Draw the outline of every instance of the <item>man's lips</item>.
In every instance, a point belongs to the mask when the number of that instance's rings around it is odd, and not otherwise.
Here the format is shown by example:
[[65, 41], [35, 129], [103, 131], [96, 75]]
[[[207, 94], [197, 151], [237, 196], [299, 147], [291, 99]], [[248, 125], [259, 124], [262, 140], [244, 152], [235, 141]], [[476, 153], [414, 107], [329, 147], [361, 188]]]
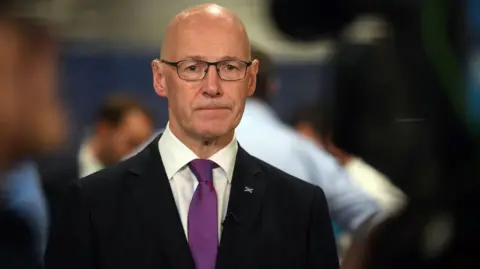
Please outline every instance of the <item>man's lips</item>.
[[197, 108], [196, 110], [207, 111], [222, 110], [226, 110], [230, 108], [222, 107], [206, 107], [204, 108]]

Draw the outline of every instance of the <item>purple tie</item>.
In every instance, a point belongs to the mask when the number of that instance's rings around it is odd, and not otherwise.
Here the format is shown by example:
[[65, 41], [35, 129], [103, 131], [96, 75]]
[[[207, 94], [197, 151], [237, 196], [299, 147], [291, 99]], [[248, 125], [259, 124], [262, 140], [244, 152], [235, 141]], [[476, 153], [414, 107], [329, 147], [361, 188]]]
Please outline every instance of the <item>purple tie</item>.
[[212, 171], [215, 165], [212, 161], [203, 159], [197, 159], [190, 162], [189, 166], [192, 172], [196, 177], [199, 183], [192, 198], [188, 215], [188, 240], [190, 248], [195, 264], [195, 269], [213, 269], [215, 268], [218, 245], [218, 232], [217, 197], [213, 182]]

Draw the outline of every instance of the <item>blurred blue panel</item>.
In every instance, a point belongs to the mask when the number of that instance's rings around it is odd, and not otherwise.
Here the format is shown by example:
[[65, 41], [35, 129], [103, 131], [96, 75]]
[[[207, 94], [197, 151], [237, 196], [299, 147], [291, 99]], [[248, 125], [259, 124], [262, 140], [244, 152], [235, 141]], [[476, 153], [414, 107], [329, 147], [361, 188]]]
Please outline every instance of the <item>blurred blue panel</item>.
[[470, 123], [475, 125], [477, 130], [480, 123], [480, 1], [476, 0], [467, 0], [467, 16], [466, 21], [467, 37], [466, 35], [467, 43], [466, 54], [468, 67], [467, 70], [467, 86], [468, 84], [467, 99], [468, 111]]
[[280, 64], [276, 69], [280, 85], [280, 88], [272, 101], [272, 105], [282, 119], [286, 121], [289, 121], [299, 106], [309, 103], [321, 97], [321, 93], [330, 88], [331, 78], [330, 69], [327, 65], [322, 63], [294, 64], [288, 64]]

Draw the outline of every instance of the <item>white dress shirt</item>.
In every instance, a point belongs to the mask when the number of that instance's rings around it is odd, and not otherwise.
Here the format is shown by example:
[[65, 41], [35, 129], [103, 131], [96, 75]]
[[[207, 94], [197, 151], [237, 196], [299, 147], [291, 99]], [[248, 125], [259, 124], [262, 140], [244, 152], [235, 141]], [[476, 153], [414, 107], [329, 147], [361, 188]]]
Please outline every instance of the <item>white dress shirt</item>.
[[[168, 124], [158, 143], [159, 150], [166, 173], [169, 180], [172, 191], [185, 233], [188, 241], [188, 214], [191, 201], [195, 190], [199, 182], [188, 166], [188, 162], [200, 158], [179, 140], [171, 131]], [[213, 155], [208, 159], [216, 163], [218, 167], [213, 169], [213, 183], [217, 194], [218, 220], [219, 238], [222, 230], [222, 223], [226, 214], [230, 192], [231, 184], [238, 146], [235, 136], [228, 145]]]
[[101, 170], [105, 168], [103, 164], [95, 157], [91, 148], [87, 142], [86, 142], [81, 145], [78, 156], [79, 174], [79, 178], [82, 178]]
[[359, 158], [353, 157], [345, 164], [345, 168], [353, 180], [359, 183], [360, 186], [368, 193], [377, 200], [378, 203], [385, 209], [395, 212], [404, 206], [407, 199], [405, 194], [393, 184], [391, 182], [386, 176]]

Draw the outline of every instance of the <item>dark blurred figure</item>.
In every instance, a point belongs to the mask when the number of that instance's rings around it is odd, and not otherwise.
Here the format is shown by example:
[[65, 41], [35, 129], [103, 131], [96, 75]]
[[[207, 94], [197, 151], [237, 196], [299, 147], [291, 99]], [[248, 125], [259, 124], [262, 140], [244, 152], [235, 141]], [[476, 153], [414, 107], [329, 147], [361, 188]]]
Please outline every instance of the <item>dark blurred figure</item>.
[[89, 132], [79, 147], [71, 152], [64, 152], [38, 161], [39, 168], [41, 177], [44, 182], [44, 187], [50, 208], [52, 219], [55, 220], [55, 216], [58, 208], [61, 204], [60, 201], [66, 187], [75, 180], [93, 173], [118, 162], [127, 155], [152, 136], [154, 127], [152, 117], [149, 110], [143, 105], [130, 96], [118, 94], [120, 95], [111, 95], [99, 109], [97, 114], [97, 118], [90, 133]]
[[34, 18], [22, 16], [23, 7], [12, 1], [1, 1], [0, 8], [0, 156], [0, 269], [16, 268], [42, 268], [42, 258], [46, 242], [48, 218], [36, 168], [28, 159], [55, 149], [63, 142], [66, 121], [62, 118], [63, 114], [56, 92], [57, 47], [49, 26]]
[[[339, 27], [328, 27], [329, 23], [337, 25], [345, 24], [344, 18], [361, 11], [377, 14], [386, 20], [393, 34], [374, 44], [365, 46], [342, 42], [337, 51], [335, 91], [333, 100], [334, 120], [333, 141], [339, 146], [362, 157], [393, 180], [409, 197], [409, 203], [403, 211], [372, 231], [368, 240], [355, 246], [351, 256], [344, 261], [345, 268], [407, 268], [411, 269], [440, 268], [478, 268], [478, 245], [480, 241], [479, 222], [474, 214], [480, 206], [478, 151], [478, 134], [469, 133], [465, 110], [466, 93], [462, 67], [465, 47], [464, 40], [465, 19], [463, 1], [450, 0], [432, 1], [357, 1], [353, 0], [331, 1], [304, 1], [302, 6], [297, 1], [276, 0], [276, 11], [284, 10], [283, 25], [287, 25], [285, 18], [292, 18], [292, 12], [298, 12], [298, 20], [290, 19], [292, 26], [288, 31], [300, 39], [306, 39], [305, 31], [313, 31], [319, 23], [325, 26], [316, 33], [309, 32], [309, 37], [335, 32]], [[316, 9], [309, 4], [319, 3], [336, 9]], [[313, 15], [316, 10], [320, 10], [330, 16]], [[336, 18], [329, 22], [321, 21]]]

